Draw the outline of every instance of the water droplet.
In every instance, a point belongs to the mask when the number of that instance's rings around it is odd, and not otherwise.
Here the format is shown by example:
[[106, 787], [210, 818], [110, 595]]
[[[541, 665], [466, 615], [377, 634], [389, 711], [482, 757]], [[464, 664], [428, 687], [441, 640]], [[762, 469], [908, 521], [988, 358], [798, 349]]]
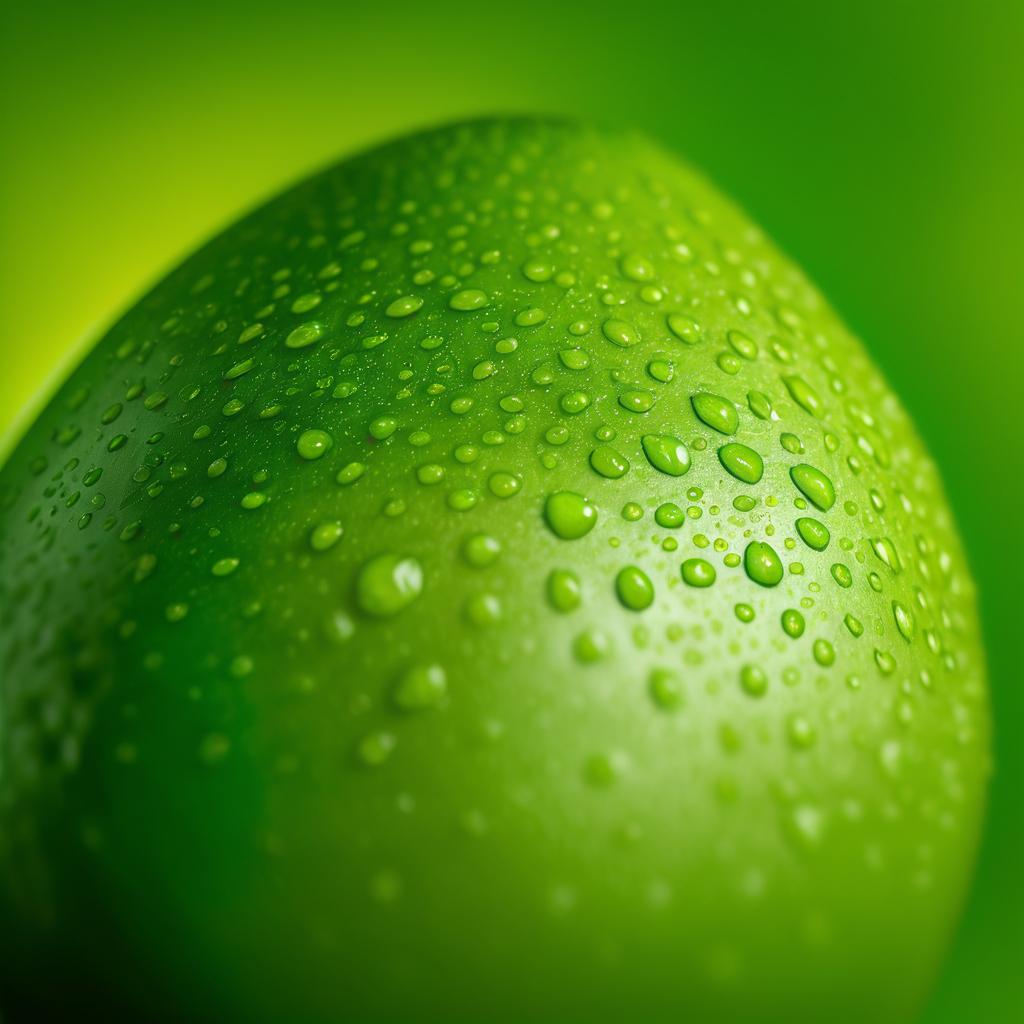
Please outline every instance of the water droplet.
[[748, 664], [742, 667], [740, 674], [741, 689], [750, 696], [757, 697], [763, 696], [766, 692], [768, 687], [768, 680], [766, 674], [757, 666]]
[[782, 628], [787, 635], [795, 639], [800, 637], [805, 632], [805, 623], [804, 616], [796, 609], [790, 608], [783, 611], [781, 619]]
[[596, 754], [589, 757], [586, 761], [584, 769], [584, 777], [588, 783], [596, 788], [608, 788], [615, 784], [619, 777], [621, 765], [615, 755], [601, 754]]
[[744, 567], [749, 578], [760, 586], [773, 587], [780, 583], [783, 577], [783, 568], [780, 558], [773, 548], [768, 543], [755, 541], [748, 544], [744, 553]]
[[437, 464], [425, 464], [417, 467], [416, 474], [418, 482], [426, 486], [432, 486], [440, 483], [445, 479], [445, 468]]
[[369, 434], [376, 440], [380, 441], [385, 440], [393, 435], [398, 427], [398, 423], [396, 419], [390, 416], [380, 416], [371, 421], [368, 428]]
[[605, 337], [614, 344], [624, 348], [628, 348], [638, 344], [641, 339], [639, 332], [632, 325], [625, 321], [617, 319], [610, 319], [603, 322], [602, 329]]
[[420, 595], [423, 585], [423, 573], [419, 562], [414, 558], [385, 553], [372, 558], [361, 568], [356, 585], [356, 595], [358, 604], [365, 613], [376, 617], [390, 617], [402, 611]]
[[619, 479], [629, 470], [630, 465], [627, 459], [612, 447], [606, 445], [595, 448], [590, 455], [590, 465], [600, 475], [609, 479]]
[[685, 513], [679, 506], [674, 503], [668, 502], [659, 506], [655, 512], [655, 520], [658, 525], [664, 528], [671, 529], [675, 529], [682, 525], [685, 519]]
[[783, 381], [793, 400], [807, 412], [815, 417], [819, 418], [823, 415], [824, 409], [820, 398], [817, 393], [801, 376], [783, 376]]
[[808, 720], [801, 715], [795, 714], [789, 717], [787, 725], [787, 736], [791, 746], [798, 750], [805, 750], [810, 748], [814, 745], [816, 738], [816, 732]]
[[697, 344], [701, 339], [699, 326], [692, 318], [680, 313], [672, 313], [667, 316], [666, 321], [670, 331], [680, 340], [691, 345]]
[[467, 289], [454, 293], [449, 300], [449, 307], [454, 310], [461, 311], [471, 311], [480, 309], [488, 305], [490, 300], [486, 293], [478, 289]]
[[590, 358], [588, 353], [582, 349], [575, 348], [562, 350], [559, 353], [560, 360], [567, 369], [578, 371], [585, 369], [590, 365]]
[[325, 431], [318, 429], [307, 429], [299, 437], [296, 443], [297, 452], [305, 460], [316, 460], [323, 456], [333, 445], [333, 438]]
[[335, 521], [324, 521], [314, 526], [311, 531], [309, 541], [312, 548], [317, 551], [324, 551], [334, 546], [340, 539], [343, 533], [342, 523]]
[[832, 481], [823, 473], [814, 467], [807, 464], [799, 464], [790, 468], [790, 475], [793, 482], [809, 501], [822, 511], [828, 511], [833, 505], [835, 501], [835, 491]]
[[646, 259], [636, 254], [628, 254], [620, 259], [620, 271], [625, 278], [635, 282], [643, 282], [651, 280], [655, 273], [653, 265]]
[[752, 484], [759, 482], [763, 475], [764, 468], [762, 458], [756, 451], [745, 445], [738, 443], [730, 443], [719, 448], [718, 454], [721, 464], [731, 475], [745, 483]]
[[618, 398], [619, 405], [628, 411], [640, 414], [650, 411], [655, 402], [654, 395], [644, 390], [633, 390], [622, 394]]
[[770, 401], [764, 393], [755, 390], [748, 393], [747, 398], [747, 404], [752, 413], [758, 418], [764, 420], [769, 420], [772, 416], [772, 406]]
[[489, 477], [488, 484], [491, 493], [500, 498], [509, 498], [518, 493], [522, 486], [522, 482], [520, 478], [511, 473], [505, 472], [496, 472]]
[[739, 424], [737, 411], [734, 404], [721, 396], [709, 393], [701, 393], [691, 396], [691, 404], [697, 417], [708, 426], [722, 434], [731, 435], [735, 433]]
[[670, 383], [674, 376], [674, 366], [672, 362], [667, 359], [663, 359], [655, 358], [648, 362], [646, 369], [649, 376], [653, 379], [661, 383]]
[[462, 546], [463, 556], [470, 565], [476, 568], [484, 568], [494, 563], [497, 559], [501, 550], [500, 542], [495, 538], [483, 533], [476, 533], [467, 537]]
[[219, 577], [223, 577], [232, 574], [238, 567], [240, 563], [240, 559], [233, 557], [225, 557], [215, 562], [211, 568], [212, 574]]
[[619, 571], [615, 580], [616, 593], [621, 603], [627, 608], [634, 611], [641, 611], [647, 608], [654, 602], [654, 587], [648, 576], [641, 570], [634, 566], [628, 566]]
[[580, 391], [563, 394], [559, 402], [560, 408], [566, 413], [572, 415], [578, 414], [586, 410], [591, 403], [590, 396], [584, 392]]
[[836, 563], [831, 566], [830, 572], [837, 584], [844, 588], [849, 588], [853, 581], [851, 572], [847, 566], [841, 563]]
[[834, 664], [836, 655], [833, 645], [827, 640], [820, 638], [815, 640], [812, 646], [812, 650], [813, 656], [816, 662], [823, 667], [828, 667]]
[[588, 499], [577, 493], [568, 491], [561, 491], [549, 495], [545, 504], [545, 517], [549, 526], [556, 535], [563, 539], [578, 539], [586, 535], [597, 523], [597, 509]]
[[345, 486], [353, 483], [361, 477], [364, 473], [366, 468], [364, 464], [357, 462], [351, 462], [342, 468], [337, 474], [335, 479], [338, 484]]
[[397, 744], [396, 736], [388, 731], [377, 731], [369, 734], [362, 739], [358, 746], [358, 754], [361, 761], [368, 767], [377, 767], [385, 763], [391, 756]]
[[758, 346], [751, 338], [742, 332], [737, 330], [728, 331], [727, 340], [734, 351], [743, 358], [749, 360], [754, 360], [758, 353]]
[[311, 321], [294, 328], [285, 339], [286, 348], [297, 349], [307, 347], [317, 342], [323, 336], [323, 327], [319, 322]]
[[580, 605], [582, 598], [582, 587], [579, 579], [575, 573], [569, 570], [555, 569], [548, 575], [546, 590], [549, 602], [554, 609], [562, 613], [568, 613], [574, 610]]
[[903, 638], [909, 642], [913, 640], [915, 629], [915, 620], [912, 612], [899, 602], [894, 600], [892, 603], [892, 609], [895, 621], [898, 629]]
[[403, 711], [420, 711], [438, 707], [445, 701], [447, 694], [447, 676], [442, 666], [435, 663], [415, 665], [406, 670], [396, 685], [392, 695], [393, 703]]
[[573, 644], [573, 653], [577, 660], [584, 664], [593, 664], [605, 659], [611, 652], [611, 643], [607, 634], [599, 628], [590, 628], [585, 630], [577, 636]]
[[830, 533], [826, 526], [818, 520], [808, 517], [797, 518], [796, 524], [797, 530], [801, 538], [808, 546], [817, 551], [826, 550], [830, 540]]
[[693, 557], [684, 561], [681, 566], [681, 574], [683, 579], [688, 585], [698, 588], [705, 588], [710, 586], [715, 582], [716, 572], [713, 566], [703, 558]]
[[683, 694], [682, 683], [677, 673], [669, 669], [663, 668], [654, 668], [651, 673], [649, 679], [649, 691], [652, 700], [657, 707], [665, 711], [674, 711], [683, 705]]
[[892, 540], [886, 536], [879, 538], [872, 538], [870, 542], [873, 551], [877, 558], [891, 571], [895, 574], [899, 574], [902, 569], [902, 563], [897, 550]]
[[417, 312], [423, 305], [423, 300], [420, 296], [406, 295], [393, 300], [385, 309], [385, 313], [388, 317], [395, 318], [405, 318]]
[[650, 465], [658, 471], [674, 477], [682, 476], [690, 469], [691, 463], [690, 455], [682, 441], [670, 435], [656, 435], [650, 434], [643, 436], [641, 440], [643, 451]]

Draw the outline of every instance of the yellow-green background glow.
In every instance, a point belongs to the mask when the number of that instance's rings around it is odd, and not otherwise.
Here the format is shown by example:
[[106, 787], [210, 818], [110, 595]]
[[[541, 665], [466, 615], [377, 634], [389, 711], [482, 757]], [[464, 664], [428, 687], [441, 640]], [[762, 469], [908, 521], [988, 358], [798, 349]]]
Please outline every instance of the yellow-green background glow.
[[1021, 602], [1020, 521], [1021, 240], [1024, 169], [1024, 14], [1019, 4], [898, 3], [561, 3], [315, 4], [300, 0], [274, 6], [181, 2], [171, 5], [32, 2], [0, 14], [0, 432], [8, 445], [81, 347], [151, 282], [211, 232], [309, 170], [363, 146], [432, 123], [490, 112], [555, 111], [641, 127], [704, 168], [803, 266], [865, 342], [907, 403], [943, 470], [982, 592], [994, 687], [997, 767], [989, 823], [971, 903], [926, 1022], [1003, 1021], [1020, 1005], [1022, 815], [1020, 809], [1022, 674], [1016, 650]]

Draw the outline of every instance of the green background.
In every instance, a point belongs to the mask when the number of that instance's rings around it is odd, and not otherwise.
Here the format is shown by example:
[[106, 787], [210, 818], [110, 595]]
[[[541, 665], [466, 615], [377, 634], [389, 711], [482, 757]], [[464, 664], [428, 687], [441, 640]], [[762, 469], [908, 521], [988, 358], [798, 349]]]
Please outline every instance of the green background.
[[1022, 909], [1022, 672], [1016, 652], [1021, 604], [1021, 430], [1024, 132], [1024, 8], [1019, 3], [626, 3], [612, 6], [520, 0], [512, 9], [493, 3], [365, 4], [362, 10], [293, 0], [264, 11], [251, 3], [143, 5], [29, 3], [0, 15], [0, 430], [8, 445], [90, 336], [199, 241], [257, 201], [328, 160], [415, 127], [486, 112], [558, 111], [641, 127], [707, 170], [809, 273], [868, 346], [909, 407], [941, 465], [980, 585], [992, 668], [997, 768], [976, 882], [952, 956], [925, 1019], [929, 1023], [1010, 1020], [1021, 1007], [1024, 916]]

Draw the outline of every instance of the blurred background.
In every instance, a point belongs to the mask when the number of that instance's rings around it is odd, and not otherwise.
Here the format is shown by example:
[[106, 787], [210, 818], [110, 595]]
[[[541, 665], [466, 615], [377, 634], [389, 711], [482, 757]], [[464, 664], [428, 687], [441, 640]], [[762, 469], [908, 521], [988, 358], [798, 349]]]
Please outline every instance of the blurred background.
[[262, 199], [327, 161], [410, 129], [485, 112], [556, 111], [640, 127], [701, 166], [801, 264], [868, 346], [909, 407], [943, 471], [982, 592], [993, 679], [997, 770], [976, 882], [952, 954], [925, 1018], [926, 1024], [1009, 1021], [1024, 1007], [1022, 724], [1024, 673], [1018, 653], [1024, 572], [1020, 544], [1024, 263], [1024, 5], [1019, 3], [785, 2], [578, 4], [565, 2], [320, 4], [296, 0], [261, 11], [255, 3], [112, 4], [35, 2], [4, 5], [0, 26], [0, 456], [89, 341], [148, 285], [210, 234]]

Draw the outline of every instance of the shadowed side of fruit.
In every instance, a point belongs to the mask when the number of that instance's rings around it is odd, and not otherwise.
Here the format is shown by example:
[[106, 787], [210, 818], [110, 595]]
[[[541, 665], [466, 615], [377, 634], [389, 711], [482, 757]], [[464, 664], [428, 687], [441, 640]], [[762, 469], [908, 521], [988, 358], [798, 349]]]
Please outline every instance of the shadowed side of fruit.
[[481, 121], [415, 136], [341, 163], [286, 192], [204, 246], [116, 323], [52, 400], [0, 473], [0, 988], [12, 1021], [79, 1015], [86, 1004], [111, 1019], [293, 1021], [912, 1021], [928, 991], [960, 908], [977, 841], [989, 758], [987, 689], [972, 584], [935, 467], [879, 371], [801, 273], [699, 175], [642, 138], [557, 121]]

